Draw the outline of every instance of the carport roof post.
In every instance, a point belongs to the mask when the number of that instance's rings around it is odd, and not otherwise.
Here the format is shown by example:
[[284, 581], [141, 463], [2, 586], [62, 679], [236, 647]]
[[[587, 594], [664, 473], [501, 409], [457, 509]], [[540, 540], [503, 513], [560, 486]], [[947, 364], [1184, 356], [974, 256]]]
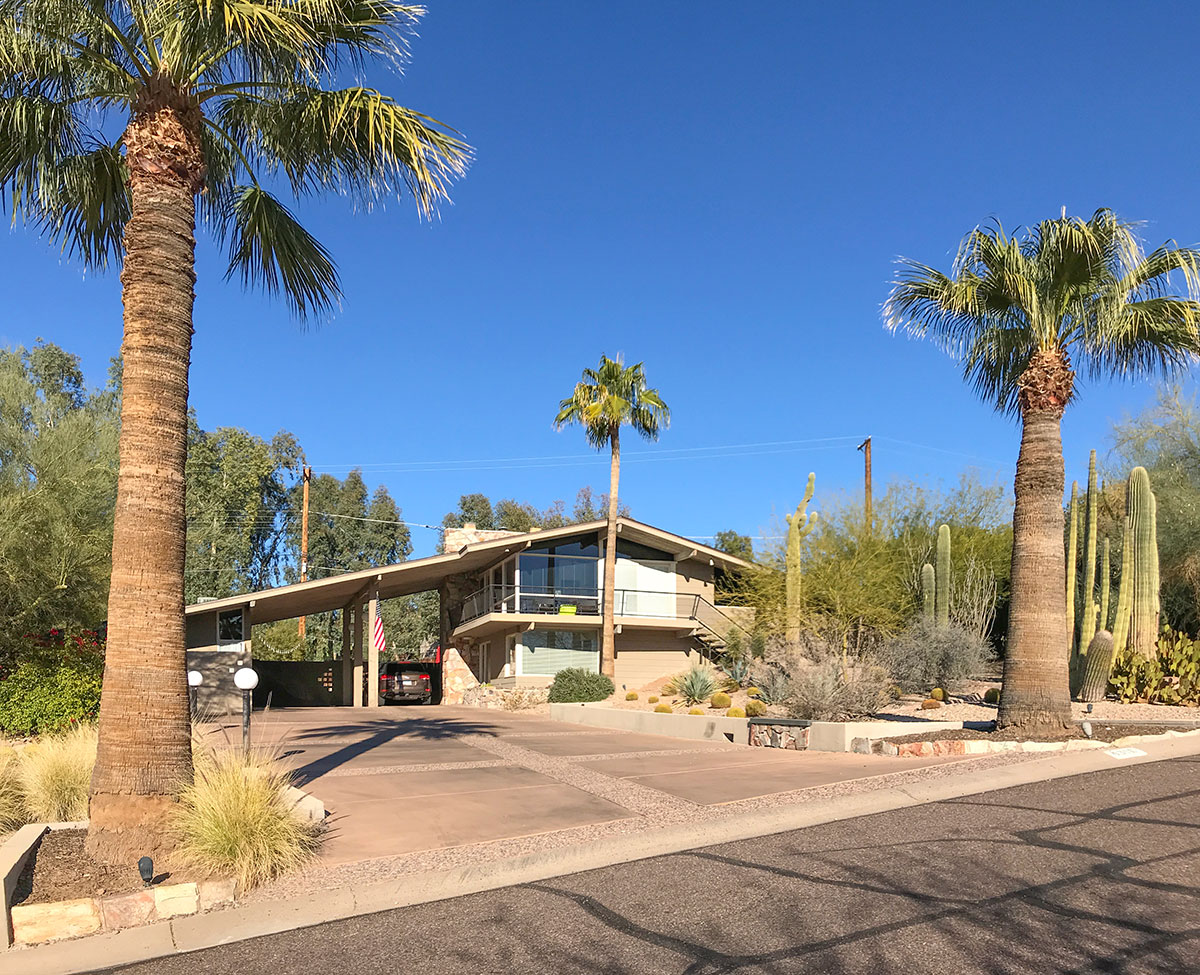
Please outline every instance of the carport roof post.
[[[267, 623], [341, 609], [359, 598], [363, 598], [373, 582], [377, 585], [377, 599], [388, 599], [437, 589], [448, 576], [485, 569], [506, 553], [556, 539], [604, 529], [606, 522], [599, 520], [553, 529], [542, 530], [466, 545], [458, 551], [383, 567], [377, 567], [187, 606], [187, 615], [252, 605], [254, 623]], [[623, 537], [671, 552], [679, 559], [702, 558], [722, 568], [749, 568], [749, 563], [721, 551], [627, 518], [618, 521]]]

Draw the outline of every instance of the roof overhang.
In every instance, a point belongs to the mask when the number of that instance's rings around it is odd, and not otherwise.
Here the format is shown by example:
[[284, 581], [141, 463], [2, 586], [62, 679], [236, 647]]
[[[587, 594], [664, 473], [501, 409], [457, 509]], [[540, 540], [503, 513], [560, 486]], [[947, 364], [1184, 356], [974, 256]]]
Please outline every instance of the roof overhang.
[[[252, 606], [252, 623], [266, 623], [340, 609], [361, 598], [377, 587], [381, 599], [403, 597], [438, 588], [450, 576], [488, 568], [508, 555], [547, 541], [605, 529], [608, 524], [604, 519], [469, 544], [455, 552], [234, 596], [188, 605], [185, 611], [189, 616]], [[671, 553], [677, 559], [700, 559], [724, 569], [749, 568], [749, 563], [721, 551], [627, 518], [619, 518], [617, 528], [622, 537]]]

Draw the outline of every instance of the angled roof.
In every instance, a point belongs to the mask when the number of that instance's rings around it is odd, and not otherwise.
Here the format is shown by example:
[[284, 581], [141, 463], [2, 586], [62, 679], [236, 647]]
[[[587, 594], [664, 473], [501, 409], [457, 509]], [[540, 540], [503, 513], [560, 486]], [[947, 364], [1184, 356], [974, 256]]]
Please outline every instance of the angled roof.
[[[251, 605], [253, 623], [266, 623], [341, 609], [374, 584], [378, 585], [380, 598], [386, 599], [410, 595], [437, 588], [448, 576], [487, 568], [508, 554], [551, 539], [604, 530], [607, 521], [598, 520], [524, 533], [516, 533], [502, 538], [469, 544], [454, 552], [274, 588], [190, 605], [186, 609], [187, 616]], [[750, 563], [716, 549], [628, 518], [618, 518], [618, 529], [622, 537], [672, 553], [679, 560], [698, 558], [724, 568], [748, 568]]]

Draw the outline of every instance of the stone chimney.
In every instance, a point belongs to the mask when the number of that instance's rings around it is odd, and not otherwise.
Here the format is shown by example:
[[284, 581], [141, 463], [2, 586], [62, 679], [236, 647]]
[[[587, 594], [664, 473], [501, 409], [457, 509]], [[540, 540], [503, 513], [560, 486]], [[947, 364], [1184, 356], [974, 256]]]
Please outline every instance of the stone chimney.
[[450, 554], [457, 552], [465, 546], [481, 542], [491, 541], [522, 534], [521, 532], [506, 530], [482, 530], [477, 528], [475, 523], [469, 522], [460, 527], [446, 527], [443, 532], [443, 553]]

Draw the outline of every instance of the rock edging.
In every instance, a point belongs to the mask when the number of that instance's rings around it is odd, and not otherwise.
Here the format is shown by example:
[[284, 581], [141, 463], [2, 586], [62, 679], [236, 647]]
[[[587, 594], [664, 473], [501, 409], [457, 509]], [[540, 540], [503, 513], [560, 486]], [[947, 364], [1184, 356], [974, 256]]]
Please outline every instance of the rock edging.
[[1031, 753], [1037, 752], [1082, 751], [1093, 749], [1116, 748], [1174, 737], [1200, 735], [1200, 729], [1182, 732], [1169, 729], [1158, 735], [1128, 736], [1107, 742], [1091, 739], [1071, 739], [1056, 742], [1020, 741], [991, 741], [980, 739], [963, 739], [896, 743], [885, 739], [854, 738], [851, 751], [858, 754], [871, 754], [898, 757], [924, 757], [978, 755], [1006, 752]]

